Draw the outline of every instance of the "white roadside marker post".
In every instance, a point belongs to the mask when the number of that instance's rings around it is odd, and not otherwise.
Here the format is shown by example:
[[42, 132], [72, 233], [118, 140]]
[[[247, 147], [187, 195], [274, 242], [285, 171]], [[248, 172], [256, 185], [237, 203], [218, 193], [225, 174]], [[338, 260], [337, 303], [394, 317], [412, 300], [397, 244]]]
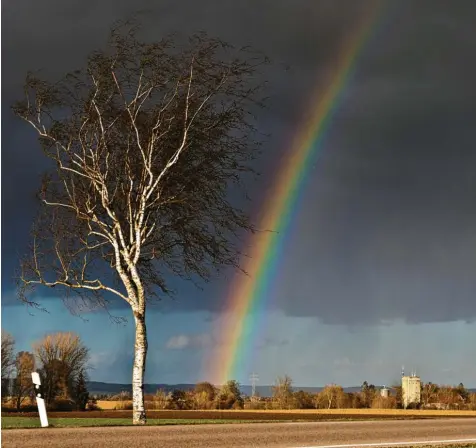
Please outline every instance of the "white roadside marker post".
[[40, 377], [38, 372], [32, 372], [31, 374], [35, 392], [37, 405], [39, 413], [41, 425], [43, 427], [49, 427], [48, 421], [45, 404], [43, 390], [41, 386], [41, 382]]

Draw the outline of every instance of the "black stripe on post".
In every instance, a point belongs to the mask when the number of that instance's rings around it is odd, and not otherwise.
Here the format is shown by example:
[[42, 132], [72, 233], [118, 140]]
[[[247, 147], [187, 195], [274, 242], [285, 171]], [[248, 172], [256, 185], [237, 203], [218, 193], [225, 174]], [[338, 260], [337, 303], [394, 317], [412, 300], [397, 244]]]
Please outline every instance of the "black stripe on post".
[[35, 384], [34, 390], [35, 392], [35, 396], [38, 398], [44, 398], [44, 396], [43, 389], [41, 385]]

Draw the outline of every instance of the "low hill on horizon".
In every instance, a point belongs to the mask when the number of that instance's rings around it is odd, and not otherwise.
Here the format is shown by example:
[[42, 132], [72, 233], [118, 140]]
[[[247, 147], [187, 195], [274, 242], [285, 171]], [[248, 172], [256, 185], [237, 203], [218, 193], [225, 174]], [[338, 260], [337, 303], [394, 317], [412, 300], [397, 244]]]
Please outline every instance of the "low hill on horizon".
[[[87, 385], [89, 392], [96, 395], [103, 394], [118, 394], [122, 391], [132, 392], [132, 384], [99, 382], [95, 381], [89, 381]], [[160, 389], [169, 392], [175, 389], [184, 390], [194, 390], [195, 384], [182, 383], [176, 384], [146, 383], [144, 386], [144, 390], [146, 394], [153, 394]], [[256, 393], [261, 396], [268, 397], [272, 395], [272, 385], [256, 385]], [[311, 393], [316, 393], [322, 390], [324, 387], [299, 387], [297, 386], [292, 388], [296, 391], [302, 390]], [[240, 385], [241, 392], [247, 395], [251, 395], [252, 385]], [[360, 390], [360, 386], [354, 386], [350, 387], [344, 387], [344, 392], [355, 392]]]

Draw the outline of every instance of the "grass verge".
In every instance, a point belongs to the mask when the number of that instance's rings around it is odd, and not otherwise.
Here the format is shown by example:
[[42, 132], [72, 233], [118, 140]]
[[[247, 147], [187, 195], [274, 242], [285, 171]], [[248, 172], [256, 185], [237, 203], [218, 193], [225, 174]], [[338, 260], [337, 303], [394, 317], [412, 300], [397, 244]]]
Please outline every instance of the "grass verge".
[[[51, 418], [49, 421], [50, 427], [88, 427], [111, 426], [131, 426], [132, 422], [131, 418], [64, 418]], [[186, 425], [209, 424], [222, 424], [231, 423], [235, 424], [246, 423], [276, 423], [276, 420], [258, 420], [252, 421], [248, 420], [228, 419], [148, 419], [148, 425], [154, 426], [167, 425]], [[1, 429], [11, 429], [40, 428], [39, 418], [29, 417], [1, 417]]]

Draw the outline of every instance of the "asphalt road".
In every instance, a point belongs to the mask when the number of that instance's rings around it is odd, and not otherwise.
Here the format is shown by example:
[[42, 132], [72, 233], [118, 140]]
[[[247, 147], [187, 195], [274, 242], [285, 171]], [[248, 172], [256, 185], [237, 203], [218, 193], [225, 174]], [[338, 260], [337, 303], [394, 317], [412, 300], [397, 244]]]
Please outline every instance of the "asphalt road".
[[266, 448], [326, 447], [334, 445], [358, 446], [360, 444], [381, 444], [401, 442], [415, 442], [472, 439], [476, 444], [476, 418], [453, 419], [347, 422], [333, 422], [227, 424], [183, 426], [139, 427], [65, 428], [10, 430], [2, 430], [2, 447], [8, 448], [19, 447], [76, 448], [93, 447], [116, 448], [141, 448], [145, 447], [164, 448], [231, 448], [239, 447]]

